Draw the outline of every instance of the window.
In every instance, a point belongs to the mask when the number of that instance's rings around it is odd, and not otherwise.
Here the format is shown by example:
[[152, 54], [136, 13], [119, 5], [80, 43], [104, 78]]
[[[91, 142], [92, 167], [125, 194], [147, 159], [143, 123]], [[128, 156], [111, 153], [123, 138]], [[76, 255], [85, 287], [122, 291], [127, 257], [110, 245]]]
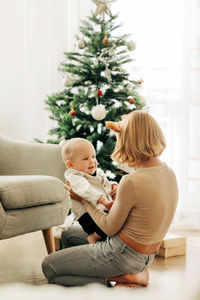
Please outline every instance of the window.
[[167, 142], [167, 148], [162, 158], [175, 170], [178, 179], [180, 194], [180, 205], [181, 209], [200, 209], [200, 204], [199, 200], [200, 192], [200, 17], [200, 2], [197, 0], [170, 0], [166, 1], [154, 0], [127, 1], [119, 0], [112, 5], [112, 12], [120, 12], [120, 20], [121, 18], [124, 26], [120, 29], [122, 33], [133, 33], [132, 38], [135, 42], [137, 47], [135, 52], [130, 53], [135, 60], [129, 67], [129, 72], [135, 79], [142, 78], [144, 81], [141, 93], [150, 109], [150, 111], [156, 118], [160, 124], [165, 134]]

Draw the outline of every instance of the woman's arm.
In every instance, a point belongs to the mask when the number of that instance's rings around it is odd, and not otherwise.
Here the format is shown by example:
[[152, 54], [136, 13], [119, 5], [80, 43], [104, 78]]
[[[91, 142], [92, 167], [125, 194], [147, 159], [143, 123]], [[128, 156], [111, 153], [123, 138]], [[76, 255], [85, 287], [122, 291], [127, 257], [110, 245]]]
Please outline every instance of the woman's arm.
[[107, 214], [95, 207], [90, 203], [86, 201], [83, 201], [83, 205], [84, 207], [96, 223], [107, 235], [112, 236], [118, 233], [123, 226], [130, 212], [134, 205], [133, 195], [134, 187], [132, 181], [130, 182], [127, 176], [124, 176], [120, 182], [119, 186], [118, 187], [117, 196], [115, 201], [112, 207], [109, 212], [109, 214]]

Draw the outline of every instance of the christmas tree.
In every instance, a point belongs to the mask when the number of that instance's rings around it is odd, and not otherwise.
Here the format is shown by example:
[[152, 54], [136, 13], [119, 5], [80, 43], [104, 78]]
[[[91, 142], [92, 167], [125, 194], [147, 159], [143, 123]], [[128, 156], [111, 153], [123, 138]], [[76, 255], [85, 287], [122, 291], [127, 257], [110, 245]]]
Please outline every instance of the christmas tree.
[[92, 0], [96, 5], [96, 11], [91, 14], [87, 19], [81, 22], [80, 31], [81, 36], [77, 36], [76, 49], [72, 52], [64, 52], [65, 59], [59, 67], [59, 71], [63, 74], [65, 87], [63, 91], [54, 94], [48, 97], [46, 101], [47, 107], [51, 114], [50, 118], [56, 122], [57, 126], [49, 131], [49, 134], [55, 138], [47, 141], [50, 143], [59, 143], [63, 140], [75, 137], [80, 137], [88, 139], [94, 146], [97, 152], [97, 159], [101, 168], [107, 173], [109, 178], [119, 179], [121, 173], [110, 157], [115, 145], [115, 135], [111, 135], [105, 126], [105, 121], [120, 121], [120, 116], [136, 109], [141, 109], [144, 105], [138, 93], [138, 88], [142, 85], [142, 80], [130, 80], [129, 75], [123, 66], [132, 61], [129, 52], [135, 50], [136, 44], [131, 40], [129, 40], [130, 35], [126, 34], [119, 36], [115, 35], [115, 30], [123, 25], [115, 23], [118, 16], [112, 14], [107, 3], [110, 1], [105, 1]]

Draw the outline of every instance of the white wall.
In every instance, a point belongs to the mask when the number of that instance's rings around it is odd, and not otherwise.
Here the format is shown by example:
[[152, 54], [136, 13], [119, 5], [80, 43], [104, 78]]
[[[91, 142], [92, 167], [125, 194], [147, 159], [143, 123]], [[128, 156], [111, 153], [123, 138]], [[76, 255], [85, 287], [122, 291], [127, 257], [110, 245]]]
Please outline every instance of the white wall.
[[35, 137], [45, 140], [47, 137], [47, 132], [53, 125], [48, 116], [48, 111], [46, 111], [44, 101], [47, 95], [63, 89], [62, 77], [57, 70], [59, 65], [64, 58], [63, 52], [72, 50], [75, 39], [74, 35], [78, 33], [79, 24], [79, 20], [90, 14], [90, 11], [94, 4], [89, 0], [0, 0], [0, 35], [1, 39], [0, 58], [0, 134], [20, 140], [31, 141]]

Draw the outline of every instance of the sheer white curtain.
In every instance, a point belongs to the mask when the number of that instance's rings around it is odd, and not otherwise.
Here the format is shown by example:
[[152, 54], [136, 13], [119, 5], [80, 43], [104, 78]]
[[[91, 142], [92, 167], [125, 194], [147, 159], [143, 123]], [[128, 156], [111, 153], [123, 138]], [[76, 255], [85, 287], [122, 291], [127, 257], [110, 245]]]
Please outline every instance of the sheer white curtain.
[[93, 4], [88, 0], [0, 0], [0, 34], [1, 38], [0, 57], [0, 134], [16, 139], [29, 141], [36, 137], [45, 140], [49, 129], [52, 128], [52, 124], [45, 109], [45, 105], [44, 101], [47, 95], [63, 89], [63, 84], [61, 75], [58, 71], [58, 66], [64, 58], [63, 52], [72, 50], [73, 46], [80, 22], [80, 18], [84, 18], [88, 15]]
[[200, 1], [196, 0], [170, 0], [166, 1], [154, 0], [136, 0], [128, 1], [118, 0], [113, 6], [113, 10], [120, 13], [119, 15], [123, 22], [123, 26], [121, 32], [128, 33], [132, 33], [132, 39], [137, 43], [137, 49], [132, 55], [136, 60], [131, 65], [129, 70], [133, 78], [143, 78], [144, 82], [141, 91], [151, 112], [159, 122], [164, 131], [167, 141], [167, 149], [162, 157], [175, 171], [177, 175], [180, 193], [179, 213], [177, 215], [177, 227], [184, 228], [200, 229]]

